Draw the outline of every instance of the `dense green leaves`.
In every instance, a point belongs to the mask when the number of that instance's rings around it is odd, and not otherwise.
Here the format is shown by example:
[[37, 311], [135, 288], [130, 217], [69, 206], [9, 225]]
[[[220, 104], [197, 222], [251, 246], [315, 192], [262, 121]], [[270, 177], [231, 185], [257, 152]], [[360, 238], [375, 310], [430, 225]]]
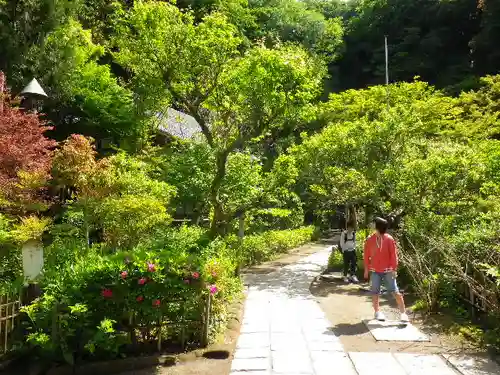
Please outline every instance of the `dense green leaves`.
[[[55, 127], [49, 136], [65, 141], [59, 145], [48, 176], [50, 148], [55, 144], [42, 137], [42, 149], [30, 154], [32, 136], [47, 128], [25, 132], [27, 122], [40, 125], [37, 114], [26, 115], [13, 109], [0, 125], [4, 156], [0, 226], [3, 274], [10, 282], [18, 276], [15, 228], [20, 229], [18, 217], [3, 215], [20, 195], [15, 188], [51, 194], [53, 226], [48, 237], [47, 299], [38, 306], [47, 313], [57, 298], [70, 300], [59, 313], [70, 329], [63, 334], [73, 341], [78, 320], [92, 318], [92, 336], [85, 337], [85, 348], [94, 355], [97, 347], [117, 355], [120, 339], [113, 324], [122, 320], [119, 312], [107, 320], [84, 285], [118, 286], [122, 252], [131, 249], [142, 262], [160, 256], [161, 286], [151, 292], [166, 294], [181, 281], [180, 269], [196, 262], [221, 274], [221, 295], [231, 296], [236, 286], [231, 275], [237, 262], [253, 264], [310, 238], [312, 228], [281, 232], [303, 225], [305, 212], [324, 218], [344, 207], [369, 220], [374, 213], [401, 215], [398, 233], [403, 259], [416, 290], [433, 309], [458, 282], [481, 291], [498, 288], [498, 219], [500, 215], [499, 76], [484, 76], [497, 73], [498, 7], [493, 0], [416, 1], [390, 0], [329, 1], [325, 0], [249, 0], [107, 1], [100, 0], [0, 1], [0, 68], [9, 73], [15, 94], [35, 75], [49, 95], [42, 105], [45, 118]], [[180, 123], [166, 115], [171, 107], [193, 117], [190, 132], [201, 131], [202, 140], [180, 140], [167, 134]], [[210, 237], [200, 228], [171, 230], [172, 216], [200, 224], [211, 218]], [[384, 35], [388, 35], [390, 80], [400, 82], [387, 87], [370, 85], [384, 82]], [[49, 343], [45, 325], [27, 340], [38, 347]], [[126, 311], [133, 297], [123, 299], [118, 287], [118, 310]], [[224, 296], [215, 300], [215, 316], [224, 317]], [[72, 342], [61, 342], [61, 356], [69, 360]], [[482, 276], [464, 276], [464, 266]], [[145, 313], [151, 321], [157, 318], [150, 306]], [[217, 235], [229, 236], [230, 247], [225, 244]], [[6, 195], [5, 180], [14, 191]], [[170, 283], [168, 266], [176, 275]], [[95, 264], [85, 265], [87, 255]], [[491, 309], [498, 309], [488, 296]], [[130, 153], [105, 146], [110, 144]], [[20, 146], [13, 150], [12, 139]]]
[[261, 27], [256, 33], [257, 38], [265, 38], [271, 43], [279, 43], [280, 41], [291, 42], [298, 42], [311, 51], [323, 56], [331, 62], [335, 59], [339, 48], [342, 43], [342, 26], [340, 20], [334, 18], [326, 19], [322, 13], [308, 6], [307, 2], [288, 0], [251, 0], [250, 3], [257, 20]]
[[139, 137], [142, 131], [140, 118], [136, 113], [130, 91], [119, 85], [116, 78], [112, 74], [109, 66], [99, 64], [99, 59], [104, 53], [104, 48], [92, 42], [92, 35], [90, 30], [84, 30], [78, 22], [72, 21], [51, 32], [47, 37], [44, 46], [38, 51], [39, 55], [34, 69], [44, 86], [51, 89], [51, 94], [47, 106], [49, 117], [58, 124], [57, 131], [63, 137], [76, 132], [96, 137], [100, 139], [109, 137], [119, 140], [129, 136]]
[[459, 302], [457, 284], [472, 289], [479, 295], [492, 314], [498, 314], [498, 305], [495, 299], [498, 292], [498, 280], [495, 276], [500, 259], [497, 245], [498, 229], [495, 221], [499, 214], [499, 188], [496, 95], [497, 76], [484, 78], [480, 90], [464, 92], [457, 98], [451, 97], [421, 82], [405, 83], [388, 86], [389, 98], [385, 87], [378, 86], [363, 90], [351, 90], [331, 95], [329, 101], [321, 105], [320, 124], [326, 126], [319, 132], [303, 136], [302, 142], [289, 150], [289, 157], [294, 159], [299, 171], [296, 189], [305, 203], [306, 209], [317, 213], [335, 213], [341, 206], [356, 207], [366, 223], [376, 214], [386, 216], [403, 214], [399, 227], [393, 229], [400, 242], [402, 263], [414, 289], [429, 309], [448, 308]]

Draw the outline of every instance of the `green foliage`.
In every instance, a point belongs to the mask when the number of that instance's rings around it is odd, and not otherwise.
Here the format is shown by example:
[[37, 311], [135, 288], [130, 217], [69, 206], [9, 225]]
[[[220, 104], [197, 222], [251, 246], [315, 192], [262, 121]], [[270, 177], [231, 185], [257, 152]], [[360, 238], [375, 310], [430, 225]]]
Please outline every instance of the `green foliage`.
[[37, 52], [36, 67], [35, 71], [43, 84], [55, 91], [57, 95], [51, 95], [50, 100], [47, 104], [48, 115], [58, 123], [57, 131], [61, 136], [65, 137], [72, 133], [80, 133], [101, 138], [110, 137], [117, 140], [132, 136], [139, 137], [143, 134], [142, 123], [134, 107], [131, 92], [120, 85], [113, 75], [109, 66], [98, 64], [104, 53], [104, 47], [93, 43], [91, 30], [84, 30], [77, 21], [71, 20], [47, 35], [44, 45]]
[[[450, 2], [431, 0], [419, 2], [376, 0], [350, 2], [344, 14], [345, 19], [345, 47], [342, 58], [338, 63], [340, 87], [344, 89], [351, 88], [360, 88], [384, 82], [384, 36], [388, 36], [388, 43], [390, 67], [390, 80], [395, 81], [410, 81], [416, 76], [422, 76], [424, 80], [440, 86], [454, 85], [478, 70], [475, 62], [473, 67], [470, 62], [470, 43], [479, 29], [480, 14], [475, 1], [461, 0]], [[460, 36], [452, 31], [460, 28]]]
[[195, 222], [203, 215], [208, 213], [207, 201], [209, 197], [210, 185], [214, 175], [214, 156], [208, 145], [204, 143], [184, 142], [176, 142], [176, 143], [162, 149], [153, 151], [152, 156], [149, 156], [155, 166], [155, 175], [161, 180], [176, 188], [177, 192], [176, 196], [173, 198], [172, 203], [178, 210], [182, 210], [187, 213], [192, 213]]
[[[299, 171], [296, 188], [308, 209], [323, 212], [335, 212], [339, 206], [353, 206], [364, 211], [365, 223], [375, 215], [404, 214], [399, 227], [393, 230], [399, 242], [402, 272], [411, 282], [412, 287], [428, 310], [449, 309], [467, 311], [460, 297], [464, 290], [470, 289], [481, 296], [481, 303], [493, 317], [498, 316], [498, 290], [497, 267], [500, 261], [497, 240], [499, 231], [497, 221], [499, 216], [498, 193], [499, 176], [498, 172], [499, 148], [496, 133], [497, 114], [495, 101], [497, 77], [486, 77], [482, 89], [461, 94], [458, 98], [450, 97], [421, 82], [405, 83], [389, 86], [390, 102], [387, 109], [385, 88], [380, 86], [358, 91], [353, 90], [331, 95], [329, 101], [321, 105], [320, 120], [328, 124], [319, 132], [309, 136], [304, 133], [301, 144], [291, 148], [290, 153]], [[333, 253], [329, 262], [331, 267], [340, 265], [340, 254]]]
[[[225, 322], [225, 306], [240, 291], [240, 281], [234, 278], [235, 265], [225, 244], [219, 240], [208, 244], [204, 239], [205, 233], [201, 229], [184, 227], [179, 230], [169, 230], [162, 240], [158, 237], [148, 245], [139, 246], [129, 253], [120, 252], [114, 255], [102, 255], [97, 247], [83, 252], [74, 251], [70, 246], [62, 247], [64, 243], [60, 242], [58, 248], [48, 252], [48, 267], [41, 281], [45, 291], [44, 295], [24, 309], [30, 320], [27, 342], [30, 346], [38, 350], [38, 354], [57, 360], [71, 362], [74, 356], [83, 354], [112, 357], [122, 353], [126, 343], [138, 344], [147, 337], [131, 337], [132, 329], [140, 329], [150, 335], [155, 331], [158, 320], [178, 321], [192, 319], [200, 321], [203, 313], [205, 295], [213, 293], [213, 316], [215, 329]], [[199, 340], [199, 327], [192, 327], [186, 330], [188, 340]], [[180, 339], [180, 333], [170, 332], [168, 339], [175, 341]]]
[[342, 254], [338, 249], [334, 247], [331, 252], [328, 259], [327, 268], [330, 271], [337, 270], [337, 271], [342, 269], [343, 265], [343, 261]]
[[254, 206], [262, 195], [263, 187], [263, 182], [260, 164], [250, 154], [234, 153], [228, 158], [227, 173], [222, 182], [220, 193], [220, 199], [225, 212], [230, 215], [242, 210], [246, 210]]
[[488, 76], [481, 78], [480, 82], [482, 87], [475, 91], [462, 92], [458, 99], [458, 104], [463, 111], [463, 116], [465, 120], [460, 130], [463, 135], [476, 138], [493, 138], [497, 139], [500, 133], [499, 124], [499, 114], [498, 100], [500, 96], [500, 76]]
[[170, 223], [171, 219], [167, 213], [165, 205], [160, 201], [154, 197], [130, 195], [123, 195], [116, 198], [108, 198], [98, 205], [98, 212], [99, 222], [102, 226], [105, 238], [111, 245], [123, 248], [129, 248], [139, 240], [144, 237], [152, 235], [155, 229], [161, 227], [165, 227]]
[[297, 228], [303, 224], [303, 211], [300, 209], [272, 208], [264, 208], [262, 209], [255, 209], [250, 211], [250, 215], [247, 220], [248, 227], [247, 232], [252, 233], [258, 233], [274, 229], [279, 229], [281, 230]]
[[143, 160], [129, 156], [122, 152], [107, 158], [96, 161], [92, 141], [79, 136], [73, 136], [65, 142], [63, 146], [56, 154], [53, 167], [53, 172], [60, 186], [73, 188], [76, 192], [72, 198], [76, 198], [69, 206], [64, 219], [69, 224], [73, 221], [79, 222], [80, 234], [89, 244], [89, 234], [91, 229], [103, 231], [104, 240], [114, 248], [132, 248], [143, 238], [149, 236], [170, 224], [171, 218], [167, 211], [171, 197], [175, 195], [175, 189], [166, 183], [152, 178], [154, 166]]
[[41, 219], [35, 216], [28, 217], [22, 218], [20, 223], [15, 226], [10, 233], [10, 237], [15, 241], [22, 244], [31, 240], [36, 240], [40, 241], [43, 233], [47, 230], [52, 220], [48, 218]]
[[22, 272], [21, 253], [19, 248], [12, 237], [13, 220], [12, 220], [5, 215], [0, 213], [0, 294], [9, 294], [13, 291], [16, 291], [22, 281]]
[[239, 244], [237, 239], [234, 235], [228, 239], [230, 246], [235, 250], [238, 255], [239, 261], [242, 266], [248, 266], [258, 264], [271, 259], [280, 254], [282, 254], [307, 242], [311, 241], [314, 231], [314, 227], [303, 227], [298, 229], [277, 231], [268, 231], [261, 234], [245, 236], [241, 244]]
[[337, 18], [325, 19], [323, 14], [308, 6], [307, 2], [299, 2], [291, 0], [274, 0], [270, 1], [262, 0], [251, 0], [250, 4], [260, 26], [256, 33], [255, 37], [260, 38], [267, 38], [269, 43], [290, 42], [298, 42], [308, 49], [323, 56], [331, 61], [336, 58], [339, 48], [342, 44], [342, 39], [343, 33], [341, 21]]
[[[225, 17], [219, 14], [208, 16], [199, 25], [194, 25], [192, 16], [181, 12], [174, 5], [163, 2], [140, 2], [134, 4], [133, 10], [125, 16], [117, 26], [117, 35], [114, 41], [119, 48], [119, 52], [115, 56], [117, 62], [130, 69], [134, 74], [134, 90], [141, 98], [143, 105], [162, 110], [171, 99], [191, 95], [207, 97], [218, 83], [218, 78], [227, 61], [237, 54], [237, 47], [241, 41], [236, 35], [236, 29], [226, 21]], [[169, 76], [170, 83], [165, 87], [164, 76]], [[174, 44], [178, 48], [171, 48]]]
[[23, 73], [29, 72], [29, 62], [28, 57], [31, 49], [43, 41], [47, 34], [62, 24], [64, 24], [76, 9], [75, 2], [46, 0], [39, 1], [25, 0], [13, 2], [9, 1], [0, 1], [0, 70], [4, 71], [17, 83], [21, 81], [25, 83], [26, 77], [23, 77]]

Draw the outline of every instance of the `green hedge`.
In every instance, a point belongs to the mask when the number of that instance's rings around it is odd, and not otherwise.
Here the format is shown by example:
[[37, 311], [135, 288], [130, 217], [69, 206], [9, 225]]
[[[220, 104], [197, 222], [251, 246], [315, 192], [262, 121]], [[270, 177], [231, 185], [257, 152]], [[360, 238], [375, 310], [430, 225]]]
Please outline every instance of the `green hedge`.
[[314, 226], [308, 226], [296, 229], [273, 231], [269, 231], [256, 235], [245, 236], [241, 245], [238, 245], [237, 237], [233, 236], [228, 238], [228, 244], [235, 249], [239, 255], [241, 266], [248, 266], [261, 263], [271, 259], [277, 255], [285, 253], [290, 250], [312, 240], [316, 234]]

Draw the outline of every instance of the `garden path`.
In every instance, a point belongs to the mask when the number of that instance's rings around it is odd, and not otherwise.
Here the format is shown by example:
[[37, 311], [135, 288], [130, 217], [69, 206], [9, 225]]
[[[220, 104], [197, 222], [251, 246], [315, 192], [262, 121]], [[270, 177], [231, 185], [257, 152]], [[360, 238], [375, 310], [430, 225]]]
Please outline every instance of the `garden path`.
[[450, 353], [411, 353], [399, 351], [360, 351], [351, 347], [346, 351], [332, 324], [326, 317], [317, 300], [311, 293], [311, 283], [320, 273], [326, 264], [331, 248], [325, 246], [321, 250], [273, 272], [265, 274], [249, 274], [245, 276], [245, 283], [248, 287], [244, 316], [231, 367], [231, 375], [363, 375], [382, 373], [386, 375], [411, 375], [415, 374], [438, 375], [475, 375], [500, 374], [500, 367], [491, 362], [479, 362], [477, 358], [451, 356]]

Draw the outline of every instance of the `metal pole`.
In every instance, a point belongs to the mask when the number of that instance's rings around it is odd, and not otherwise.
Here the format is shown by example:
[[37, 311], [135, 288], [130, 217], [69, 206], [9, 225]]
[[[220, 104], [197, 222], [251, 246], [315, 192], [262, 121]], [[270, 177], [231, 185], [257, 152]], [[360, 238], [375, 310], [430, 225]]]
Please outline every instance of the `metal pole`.
[[389, 77], [388, 58], [388, 45], [387, 36], [385, 36], [385, 67], [386, 83], [387, 103], [387, 108], [389, 111]]

